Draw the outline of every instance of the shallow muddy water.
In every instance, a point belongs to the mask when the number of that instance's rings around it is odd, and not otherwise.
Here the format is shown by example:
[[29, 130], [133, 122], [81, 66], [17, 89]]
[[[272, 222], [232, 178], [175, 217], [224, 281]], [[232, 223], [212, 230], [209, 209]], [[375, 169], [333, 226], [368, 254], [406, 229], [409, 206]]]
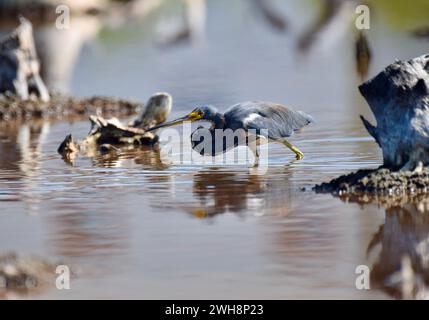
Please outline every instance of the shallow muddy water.
[[[144, 101], [155, 91], [167, 91], [173, 95], [174, 105], [171, 118], [184, 114], [198, 104], [210, 103], [222, 110], [237, 102], [254, 99], [281, 102], [313, 115], [317, 122], [291, 139], [305, 154], [304, 160], [296, 161], [291, 153], [279, 145], [269, 147], [269, 168], [264, 175], [246, 165], [167, 164], [163, 162], [159, 149], [124, 150], [117, 156], [79, 157], [73, 165], [66, 164], [55, 151], [67, 133], [82, 139], [89, 131], [89, 121], [61, 122], [0, 123], [0, 250], [61, 260], [76, 270], [69, 290], [50, 289], [31, 298], [220, 298], [252, 298], [256, 299], [323, 298], [390, 298], [382, 289], [356, 290], [356, 266], [382, 264], [386, 255], [367, 255], [367, 248], [385, 220], [385, 210], [375, 204], [362, 206], [310, 191], [313, 185], [356, 169], [377, 167], [381, 162], [380, 152], [361, 124], [358, 114], [370, 115], [367, 105], [356, 89], [360, 81], [355, 71], [353, 35], [346, 22], [343, 32], [304, 55], [296, 50], [297, 39], [317, 16], [317, 7], [310, 1], [276, 2], [280, 10], [289, 20], [287, 33], [275, 32], [239, 0], [234, 6], [228, 6], [229, 1], [208, 1], [205, 37], [200, 42], [165, 47], [155, 44], [152, 36], [159, 16], [169, 15], [168, 7], [143, 22], [115, 30], [104, 30], [85, 45], [78, 56], [69, 85], [71, 93], [80, 96], [97, 94], [112, 95]], [[396, 58], [410, 58], [427, 52], [428, 43], [411, 37], [407, 32], [393, 28], [379, 16], [374, 21], [370, 36], [374, 57], [370, 72], [372, 76]]]

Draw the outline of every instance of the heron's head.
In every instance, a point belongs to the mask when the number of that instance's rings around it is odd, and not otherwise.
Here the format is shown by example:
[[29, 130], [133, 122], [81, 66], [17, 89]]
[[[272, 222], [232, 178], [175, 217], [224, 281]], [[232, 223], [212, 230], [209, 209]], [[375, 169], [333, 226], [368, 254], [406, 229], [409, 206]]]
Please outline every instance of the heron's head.
[[193, 111], [186, 115], [175, 120], [158, 125], [149, 129], [149, 131], [165, 127], [168, 127], [180, 124], [187, 121], [193, 122], [203, 120], [214, 122], [216, 118], [219, 113], [215, 107], [208, 105], [205, 106], [198, 107], [193, 110]]
[[196, 116], [197, 120], [201, 120], [212, 121], [216, 118], [218, 114], [218, 110], [213, 106], [209, 105], [205, 105], [196, 108], [189, 114]]

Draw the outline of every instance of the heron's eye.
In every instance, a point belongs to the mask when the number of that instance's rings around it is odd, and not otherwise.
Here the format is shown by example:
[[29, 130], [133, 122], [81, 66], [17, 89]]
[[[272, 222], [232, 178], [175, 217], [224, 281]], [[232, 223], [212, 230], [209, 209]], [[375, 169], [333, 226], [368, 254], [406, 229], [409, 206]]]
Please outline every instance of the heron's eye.
[[189, 118], [193, 121], [202, 119], [204, 115], [204, 112], [200, 110], [195, 110], [190, 113]]

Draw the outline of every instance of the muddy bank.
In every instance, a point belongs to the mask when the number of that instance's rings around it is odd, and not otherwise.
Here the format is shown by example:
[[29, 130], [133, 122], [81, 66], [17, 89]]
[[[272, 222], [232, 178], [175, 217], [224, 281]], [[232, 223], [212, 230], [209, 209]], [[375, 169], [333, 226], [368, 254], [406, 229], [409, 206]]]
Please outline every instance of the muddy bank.
[[142, 108], [142, 104], [128, 100], [102, 96], [96, 96], [85, 98], [79, 98], [58, 94], [51, 93], [51, 99], [47, 103], [39, 100], [23, 100], [13, 95], [0, 95], [0, 121], [15, 119], [19, 119], [24, 120], [32, 118], [51, 118], [64, 119], [93, 114], [101, 114], [105, 116], [109, 115], [114, 116], [128, 116], [134, 114], [138, 110]]
[[28, 294], [34, 292], [34, 293], [53, 286], [55, 283], [55, 278], [57, 275], [55, 272], [56, 266], [60, 263], [55, 263], [39, 257], [22, 257], [12, 252], [0, 254], [0, 298], [9, 298], [14, 294]]
[[343, 197], [351, 197], [355, 200], [360, 200], [363, 202], [369, 202], [375, 199], [404, 199], [405, 196], [414, 197], [420, 195], [427, 195], [429, 190], [429, 168], [418, 167], [415, 171], [392, 171], [386, 168], [370, 169], [365, 169], [338, 177], [328, 182], [317, 185], [313, 189], [318, 193], [329, 193]]

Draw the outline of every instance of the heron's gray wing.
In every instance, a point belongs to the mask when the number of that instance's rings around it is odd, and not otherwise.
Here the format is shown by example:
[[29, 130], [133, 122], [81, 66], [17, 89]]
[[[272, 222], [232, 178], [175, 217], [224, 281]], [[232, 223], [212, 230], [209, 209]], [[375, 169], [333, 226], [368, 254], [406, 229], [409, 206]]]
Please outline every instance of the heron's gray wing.
[[233, 106], [225, 112], [224, 116], [229, 128], [234, 130], [240, 128], [251, 130], [255, 130], [257, 135], [262, 135], [274, 140], [291, 136], [296, 131], [307, 125], [313, 121], [312, 117], [300, 111], [295, 111], [279, 104], [269, 102], [254, 101], [250, 102], [245, 102]]

